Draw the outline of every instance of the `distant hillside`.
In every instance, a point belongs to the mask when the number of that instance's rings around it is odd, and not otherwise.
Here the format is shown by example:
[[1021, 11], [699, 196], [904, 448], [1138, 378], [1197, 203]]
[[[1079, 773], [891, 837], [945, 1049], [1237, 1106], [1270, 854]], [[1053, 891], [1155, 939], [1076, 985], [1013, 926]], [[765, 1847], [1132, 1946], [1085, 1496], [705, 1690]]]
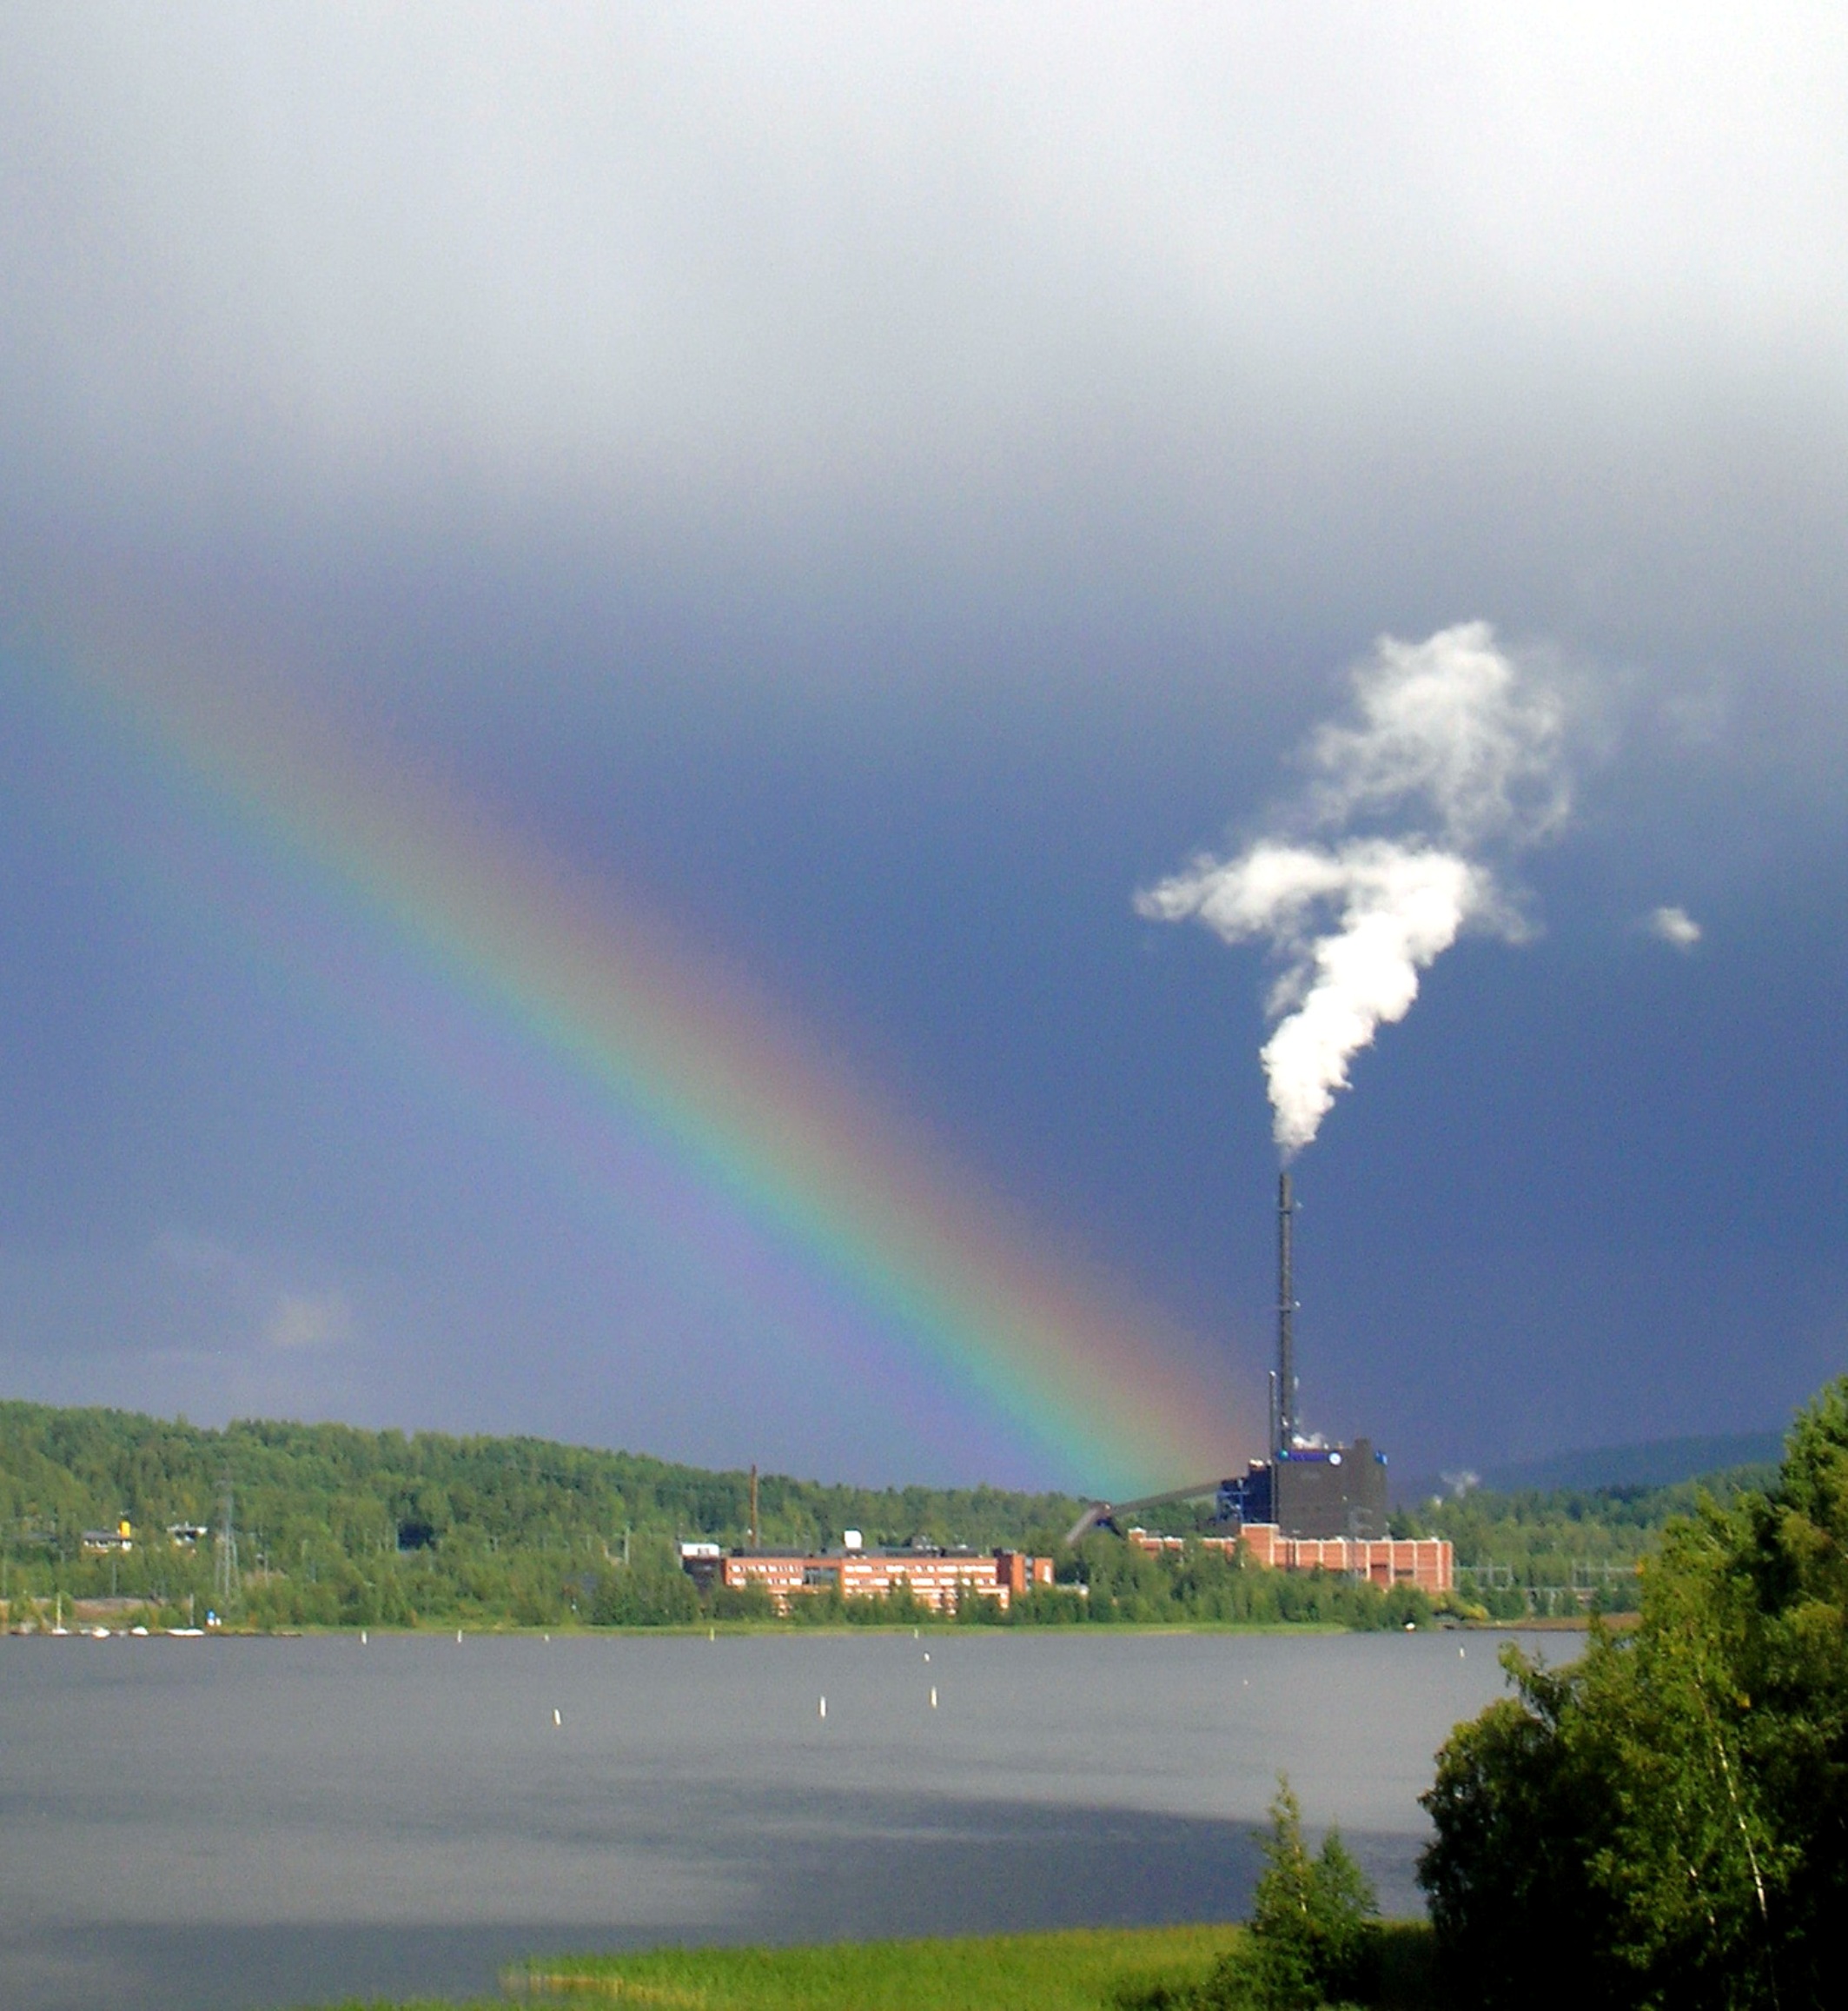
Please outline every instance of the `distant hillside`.
[[[1475, 1488], [1463, 1496], [1399, 1510], [1393, 1517], [1397, 1534], [1444, 1536], [1454, 1543], [1459, 1590], [1498, 1619], [1573, 1613], [1593, 1598], [1607, 1610], [1633, 1609], [1639, 1590], [1638, 1562], [1653, 1549], [1669, 1519], [1694, 1513], [1703, 1491], [1723, 1502], [1774, 1487], [1779, 1469], [1774, 1463], [1755, 1462], [1662, 1483], [1619, 1483], [1586, 1487]], [[1756, 1450], [1763, 1442], [1754, 1437], [1687, 1442], [1706, 1448]]]
[[[704, 1596], [679, 1563], [676, 1537], [741, 1544], [749, 1520], [749, 1476], [533, 1439], [362, 1431], [339, 1425], [245, 1421], [220, 1432], [124, 1412], [0, 1402], [0, 1601], [11, 1624], [47, 1625], [77, 1600], [113, 1599], [112, 1616], [142, 1609], [152, 1624], [202, 1621], [215, 1606], [236, 1627], [654, 1625], [768, 1618], [771, 1603], [761, 1590], [719, 1587]], [[984, 1488], [865, 1490], [765, 1475], [759, 1486], [760, 1541], [767, 1546], [833, 1546], [852, 1528], [871, 1543], [1056, 1550], [1062, 1584], [1010, 1603], [1007, 1624], [1286, 1623], [1394, 1628], [1430, 1616], [1429, 1603], [1409, 1585], [1384, 1589], [1339, 1576], [1265, 1571], [1217, 1554], [1151, 1556], [1102, 1530], [1072, 1550], [1060, 1540], [1084, 1504], [1069, 1497]], [[795, 1603], [798, 1623], [925, 1619], [906, 1596], [885, 1605], [818, 1590]], [[219, 1527], [227, 1479], [234, 1506], [239, 1585], [227, 1598]], [[1001, 1623], [997, 1603], [977, 1596], [957, 1609], [959, 1622]]]
[[[230, 1616], [254, 1626], [687, 1623], [703, 1614], [673, 1549], [678, 1537], [742, 1544], [749, 1524], [749, 1477], [526, 1437], [464, 1437], [267, 1421], [235, 1423], [222, 1431], [121, 1411], [0, 1402], [0, 1596], [34, 1612], [62, 1597], [136, 1599], [171, 1624], [221, 1603], [216, 1537], [227, 1479], [232, 1490], [241, 1583]], [[1694, 1507], [1693, 1474], [1721, 1495], [1769, 1483], [1778, 1442], [1761, 1433], [1579, 1452], [1499, 1469], [1462, 1499], [1404, 1506], [1394, 1517], [1399, 1534], [1441, 1534], [1454, 1542], [1461, 1587], [1499, 1617], [1578, 1611], [1591, 1596], [1619, 1609], [1634, 1600], [1637, 1565], [1670, 1517]], [[1368, 1588], [1322, 1587], [1181, 1555], [1156, 1561], [1102, 1533], [1071, 1552], [1060, 1541], [1083, 1505], [1069, 1497], [990, 1489], [858, 1488], [765, 1475], [759, 1483], [759, 1540], [768, 1546], [832, 1546], [852, 1527], [870, 1542], [1057, 1551], [1061, 1579], [1082, 1579], [1090, 1596], [1020, 1617], [1101, 1620], [1315, 1619], [1382, 1625], [1388, 1609]], [[1172, 1510], [1176, 1530], [1196, 1527], [1209, 1509], [1196, 1503]], [[132, 1526], [128, 1548], [106, 1540], [123, 1519]]]
[[[434, 1549], [459, 1542], [500, 1548], [579, 1549], [589, 1539], [619, 1545], [623, 1534], [743, 1541], [750, 1515], [749, 1478], [745, 1470], [712, 1471], [642, 1455], [524, 1437], [369, 1431], [336, 1424], [238, 1420], [222, 1431], [124, 1411], [0, 1402], [0, 1517], [46, 1535], [113, 1523], [120, 1516], [154, 1529], [181, 1521], [216, 1523], [223, 1481], [234, 1485], [239, 1528], [283, 1551], [295, 1538], [294, 1518], [310, 1517], [317, 1530], [337, 1530], [350, 1548]], [[864, 1488], [765, 1474], [758, 1486], [761, 1541], [771, 1543], [838, 1543], [844, 1527], [862, 1527], [869, 1541], [1016, 1545], [1040, 1524], [1064, 1527], [1082, 1505], [1068, 1497], [993, 1489]]]
[[1481, 1483], [1500, 1492], [1581, 1490], [1613, 1488], [1662, 1487], [1739, 1467], [1775, 1464], [1782, 1457], [1783, 1433], [1759, 1432], [1665, 1439], [1635, 1444], [1578, 1450], [1483, 1469]]
[[[748, 1474], [710, 1471], [642, 1456], [520, 1437], [468, 1437], [268, 1421], [236, 1422], [222, 1431], [121, 1411], [0, 1402], [0, 1543], [13, 1593], [144, 1596], [165, 1610], [208, 1604], [213, 1594], [213, 1539], [175, 1543], [167, 1533], [176, 1525], [218, 1527], [226, 1480], [232, 1490], [245, 1608], [282, 1623], [335, 1624], [509, 1617], [528, 1624], [551, 1624], [603, 1598], [610, 1573], [628, 1561], [672, 1609], [686, 1590], [672, 1547], [678, 1537], [744, 1543], [751, 1515]], [[838, 1544], [845, 1528], [861, 1529], [869, 1543], [1046, 1548], [1080, 1511], [1072, 1498], [992, 1489], [860, 1488], [765, 1475], [759, 1484], [759, 1541], [770, 1545]], [[112, 1530], [125, 1518], [136, 1532], [129, 1550], [85, 1545], [84, 1532]]]

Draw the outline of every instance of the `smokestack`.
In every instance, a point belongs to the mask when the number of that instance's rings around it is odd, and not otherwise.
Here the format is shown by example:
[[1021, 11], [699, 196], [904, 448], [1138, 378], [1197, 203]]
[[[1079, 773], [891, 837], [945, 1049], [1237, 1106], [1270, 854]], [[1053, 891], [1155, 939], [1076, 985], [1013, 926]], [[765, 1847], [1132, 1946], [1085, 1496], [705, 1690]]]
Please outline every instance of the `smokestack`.
[[1290, 1175], [1287, 1170], [1280, 1171], [1278, 1192], [1278, 1359], [1275, 1406], [1276, 1430], [1274, 1452], [1287, 1451], [1294, 1442], [1297, 1428], [1296, 1401], [1297, 1388], [1294, 1368], [1294, 1310], [1291, 1240], [1293, 1203]]

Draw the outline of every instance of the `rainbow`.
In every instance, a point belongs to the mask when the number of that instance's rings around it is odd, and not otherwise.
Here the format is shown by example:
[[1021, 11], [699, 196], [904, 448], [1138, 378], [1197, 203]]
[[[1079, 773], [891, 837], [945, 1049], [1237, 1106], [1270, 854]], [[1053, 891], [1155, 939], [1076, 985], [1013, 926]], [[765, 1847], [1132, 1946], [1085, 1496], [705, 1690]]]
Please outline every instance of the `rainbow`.
[[[77, 687], [226, 830], [229, 853], [268, 848], [364, 932], [384, 935], [458, 1011], [445, 1024], [490, 1024], [489, 1055], [477, 1039], [467, 1067], [471, 1080], [524, 1071], [549, 1139], [604, 1184], [619, 1209], [649, 1165], [741, 1222], [812, 1281], [871, 1354], [891, 1350], [990, 1410], [1068, 1485], [1122, 1496], [1228, 1471], [1237, 1437], [1225, 1396], [1185, 1342], [1129, 1311], [1108, 1285], [1042, 1259], [967, 1178], [838, 1079], [735, 973], [708, 966], [605, 881], [588, 879], [494, 822], [474, 800], [303, 707], [246, 664], [214, 675], [195, 651], [182, 663], [118, 643], [63, 657]], [[379, 1006], [377, 973], [354, 972], [348, 994]]]

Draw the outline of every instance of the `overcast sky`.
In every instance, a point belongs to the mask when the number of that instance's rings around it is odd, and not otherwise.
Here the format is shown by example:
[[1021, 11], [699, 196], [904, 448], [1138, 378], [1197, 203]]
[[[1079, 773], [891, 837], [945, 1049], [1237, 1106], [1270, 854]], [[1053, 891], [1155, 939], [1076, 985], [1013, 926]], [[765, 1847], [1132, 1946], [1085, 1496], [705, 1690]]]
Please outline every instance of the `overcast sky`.
[[[1317, 728], [1352, 729], [1376, 645], [1484, 622], [1522, 685], [1559, 707], [1560, 816], [1484, 858], [1500, 906], [1472, 908], [1295, 1158], [1304, 1422], [1374, 1437], [1412, 1471], [1653, 1436], [1772, 1427], [1848, 1357], [1844, 990], [1848, 958], [1848, 25], [1828, 8], [97, 6], [13, 5], [0, 35], [0, 1392], [65, 1401], [545, 1434], [837, 1477], [1094, 1483], [893, 1332], [805, 1334], [659, 1264], [618, 1182], [593, 1195], [468, 1065], [407, 1036], [391, 945], [342, 933], [340, 876], [250, 829], [83, 687], [73, 665], [176, 658], [225, 690], [279, 687], [383, 774], [436, 775], [474, 818], [650, 913], [966, 1177], [1038, 1262], [1108, 1286], [1224, 1392], [1232, 1443], [1262, 1413], [1276, 1162], [1263, 1063], [1292, 950], [1139, 914], [1137, 893], [1275, 836], [1348, 857], [1317, 804]], [[1408, 802], [1393, 842], [1451, 838]]]

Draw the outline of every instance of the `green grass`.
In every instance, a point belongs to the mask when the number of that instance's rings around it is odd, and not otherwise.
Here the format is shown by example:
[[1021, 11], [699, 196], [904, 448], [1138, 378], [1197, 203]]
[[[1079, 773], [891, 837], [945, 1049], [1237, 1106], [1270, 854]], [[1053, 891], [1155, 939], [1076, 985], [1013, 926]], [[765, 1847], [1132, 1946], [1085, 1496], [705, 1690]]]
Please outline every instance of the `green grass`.
[[[778, 1947], [668, 1948], [622, 1955], [581, 1955], [536, 1959], [503, 1978], [510, 1996], [537, 2005], [611, 2004], [659, 2008], [659, 2011], [1172, 2011], [1243, 1933], [1240, 1926], [1219, 1923], [1154, 1928], [1080, 1929], [1023, 1935]], [[1430, 1931], [1422, 1921], [1391, 1921], [1383, 1926], [1381, 2011], [1428, 2011], [1434, 2003]], [[421, 2001], [395, 2007], [348, 2005], [341, 2011], [465, 2011], [461, 2006]], [[498, 2011], [479, 2002], [472, 2011]]]
[[508, 1975], [509, 1984], [565, 1996], [702, 2011], [1097, 2011], [1126, 1993], [1149, 1993], [1157, 1984], [1188, 1984], [1204, 1977], [1217, 1957], [1239, 1937], [1239, 1928], [1223, 1924], [775, 1948], [666, 1948], [631, 1955], [560, 1958]]
[[[1175, 2002], [1242, 1936], [1240, 1927], [1220, 1923], [778, 1948], [664, 1948], [629, 1955], [577, 1956], [536, 1961], [506, 1980], [519, 1994], [661, 2007], [663, 2011], [1109, 2011]], [[1384, 2007], [1419, 2011], [1431, 2001], [1429, 1931], [1422, 1922], [1389, 1922], [1384, 1929]]]

